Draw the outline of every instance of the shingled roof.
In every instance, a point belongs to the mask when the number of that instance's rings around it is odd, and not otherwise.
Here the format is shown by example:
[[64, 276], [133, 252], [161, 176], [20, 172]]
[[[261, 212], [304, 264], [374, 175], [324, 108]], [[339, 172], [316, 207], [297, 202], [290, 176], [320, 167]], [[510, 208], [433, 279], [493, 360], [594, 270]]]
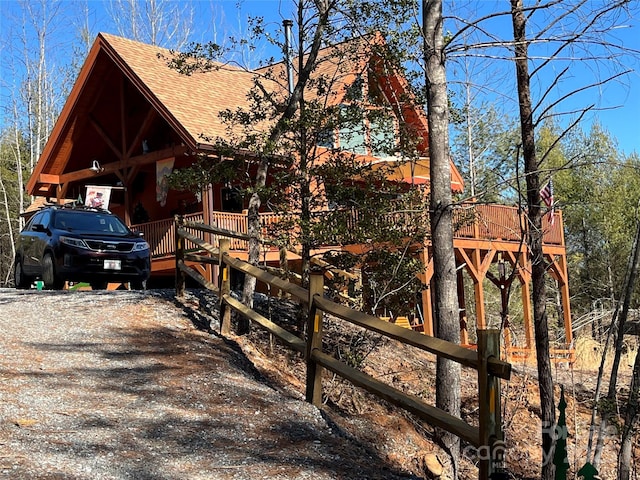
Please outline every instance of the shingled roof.
[[[112, 92], [125, 87], [136, 92], [151, 107], [146, 109], [167, 124], [175, 133], [174, 142], [193, 152], [211, 147], [217, 137], [226, 138], [229, 128], [219, 116], [223, 110], [251, 109], [248, 96], [256, 77], [270, 73], [273, 81], [266, 86], [282, 98], [287, 94], [286, 73], [284, 61], [252, 72], [232, 65], [216, 64], [216, 68], [185, 75], [168, 67], [167, 63], [174, 56], [169, 50], [101, 32], [97, 37], [27, 186], [27, 190], [34, 195], [56, 195], [51, 189], [56, 183], [56, 178], [74, 172], [86, 170], [92, 146], [79, 152], [80, 141], [89, 146], [102, 142], [123, 161], [137, 155], [131, 140], [137, 135], [135, 131], [119, 134], [112, 125], [96, 118], [94, 114], [98, 99], [102, 97], [110, 99], [98, 114], [110, 109], [116, 112], [128, 107], [123, 104], [120, 109], [113, 104], [119, 100]], [[340, 55], [340, 45], [323, 49], [318, 56], [319, 62], [315, 73], [330, 76], [336, 80], [329, 103], [335, 104], [343, 101], [346, 85], [350, 85], [359, 74], [366, 73], [370, 42], [364, 38], [351, 41], [351, 45], [356, 45], [365, 55], [354, 57]], [[411, 116], [424, 134], [426, 147], [426, 120], [423, 111], [413, 111]], [[123, 86], [113, 81], [115, 71], [129, 86]], [[409, 88], [394, 77], [394, 89]], [[104, 78], [112, 78], [111, 83], [105, 84]], [[138, 117], [138, 125], [147, 119]], [[87, 128], [86, 123], [93, 123], [93, 128]]]
[[226, 129], [219, 116], [220, 112], [226, 109], [234, 110], [239, 107], [248, 108], [247, 94], [253, 83], [254, 73], [233, 66], [220, 64], [219, 67], [206, 72], [197, 72], [186, 76], [167, 66], [167, 60], [173, 57], [169, 50], [111, 35], [102, 33], [98, 40], [103, 48], [109, 53], [119, 66], [145, 95], [157, 110], [174, 119], [189, 137], [194, 146], [202, 142], [201, 135], [213, 138], [225, 135]]

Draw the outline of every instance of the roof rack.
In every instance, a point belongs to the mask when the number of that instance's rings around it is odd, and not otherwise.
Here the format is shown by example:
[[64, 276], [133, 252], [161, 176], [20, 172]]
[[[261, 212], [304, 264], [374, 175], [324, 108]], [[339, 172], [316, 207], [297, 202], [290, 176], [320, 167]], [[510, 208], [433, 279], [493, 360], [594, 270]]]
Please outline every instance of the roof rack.
[[49, 208], [68, 209], [88, 211], [95, 212], [99, 212], [111, 214], [110, 210], [99, 207], [94, 207], [85, 205], [76, 200], [63, 204], [50, 204], [41, 208]]

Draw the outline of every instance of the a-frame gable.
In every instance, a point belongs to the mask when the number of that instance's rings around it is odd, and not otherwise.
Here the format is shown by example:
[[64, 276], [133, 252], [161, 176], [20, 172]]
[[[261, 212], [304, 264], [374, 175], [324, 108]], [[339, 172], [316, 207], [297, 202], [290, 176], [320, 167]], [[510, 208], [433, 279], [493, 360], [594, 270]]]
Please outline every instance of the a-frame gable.
[[[31, 195], [63, 197], [70, 183], [92, 178], [95, 173], [89, 169], [94, 159], [106, 168], [104, 174], [128, 175], [135, 166], [156, 161], [173, 153], [194, 152], [209, 146], [210, 139], [225, 135], [226, 128], [219, 116], [221, 110], [244, 104], [252, 76], [246, 71], [222, 66], [211, 72], [187, 76], [168, 68], [167, 63], [172, 54], [167, 50], [106, 34], [100, 34], [94, 43], [27, 185], [27, 190]], [[147, 156], [143, 142], [156, 153]]]
[[[391, 67], [382, 59], [373, 58], [372, 62], [378, 86], [388, 99], [396, 99], [396, 115], [413, 128], [417, 137], [422, 139], [417, 146], [418, 152], [426, 159], [429, 155], [429, 145], [428, 122], [425, 110], [416, 103], [414, 95], [406, 78], [395, 69]], [[464, 190], [464, 181], [460, 172], [452, 161], [450, 161], [451, 177], [451, 187], [453, 191], [459, 193]]]

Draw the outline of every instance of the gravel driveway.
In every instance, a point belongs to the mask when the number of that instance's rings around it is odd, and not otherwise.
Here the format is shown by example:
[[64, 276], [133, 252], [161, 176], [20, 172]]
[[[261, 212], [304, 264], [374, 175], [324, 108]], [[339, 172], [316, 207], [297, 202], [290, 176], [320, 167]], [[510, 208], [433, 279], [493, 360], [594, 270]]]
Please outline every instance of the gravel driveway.
[[174, 301], [173, 290], [129, 291], [19, 291], [0, 288], [0, 479], [134, 479], [138, 480], [201, 479], [389, 479], [418, 477], [394, 470], [352, 438], [340, 433], [316, 408], [304, 402], [301, 396], [278, 389], [261, 376], [234, 342], [194, 327], [193, 319], [202, 318], [195, 308]]

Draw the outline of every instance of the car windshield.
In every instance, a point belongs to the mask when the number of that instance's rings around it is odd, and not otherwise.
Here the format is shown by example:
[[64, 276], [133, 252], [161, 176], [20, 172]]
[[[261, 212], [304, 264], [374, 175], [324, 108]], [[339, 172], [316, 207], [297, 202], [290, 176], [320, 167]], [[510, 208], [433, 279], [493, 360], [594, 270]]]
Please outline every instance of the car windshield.
[[87, 214], [76, 212], [67, 212], [61, 211], [56, 214], [54, 226], [58, 229], [77, 232], [92, 233], [123, 234], [128, 234], [128, 229], [117, 217], [96, 213]]

